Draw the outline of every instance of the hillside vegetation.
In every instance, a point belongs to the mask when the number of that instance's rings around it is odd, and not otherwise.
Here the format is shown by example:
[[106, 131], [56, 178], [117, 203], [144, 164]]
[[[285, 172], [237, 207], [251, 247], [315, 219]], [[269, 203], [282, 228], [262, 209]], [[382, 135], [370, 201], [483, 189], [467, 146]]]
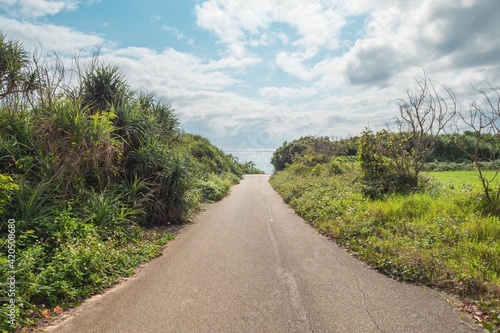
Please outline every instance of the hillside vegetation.
[[[398, 102], [400, 113], [395, 131], [383, 130], [375, 133], [367, 129], [354, 139], [331, 140], [327, 137], [304, 137], [284, 144], [276, 150], [272, 162], [277, 171], [269, 181], [289, 205], [320, 231], [351, 251], [355, 255], [382, 272], [394, 278], [444, 289], [463, 298], [462, 309], [471, 312], [487, 331], [497, 332], [500, 321], [500, 198], [498, 153], [500, 148], [500, 134], [497, 126], [500, 115], [500, 93], [492, 88], [486, 92], [478, 91], [479, 97], [473, 101], [466, 115], [457, 113], [455, 98], [448, 89], [444, 89], [451, 102], [437, 95], [435, 86], [427, 77], [417, 78], [417, 93], [409, 91], [407, 100]], [[463, 133], [445, 134], [443, 129], [457, 117], [471, 129]], [[445, 180], [451, 170], [463, 170], [457, 176], [467, 180], [467, 185]], [[449, 172], [441, 177], [433, 178], [429, 170]], [[470, 185], [471, 174], [476, 181]]]
[[230, 186], [238, 182], [244, 172], [258, 172], [241, 164], [201, 136], [182, 133], [175, 111], [168, 105], [156, 99], [154, 95], [131, 90], [118, 66], [101, 63], [98, 58], [76, 59], [72, 69], [65, 68], [57, 57], [43, 65], [32, 61], [31, 56], [20, 43], [0, 35], [0, 280], [2, 305], [0, 309], [0, 327], [3, 331], [30, 324], [75, 305], [135, 270], [137, 264], [159, 255], [162, 246], [175, 236], [158, 231], [160, 226], [188, 222], [203, 202], [219, 200], [227, 194]]

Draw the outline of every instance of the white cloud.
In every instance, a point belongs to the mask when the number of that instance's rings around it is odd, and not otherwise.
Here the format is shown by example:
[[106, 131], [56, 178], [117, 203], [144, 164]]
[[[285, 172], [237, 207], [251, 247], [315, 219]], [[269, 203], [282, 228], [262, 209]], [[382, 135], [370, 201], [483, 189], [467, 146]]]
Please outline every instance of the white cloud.
[[79, 0], [62, 0], [56, 1], [52, 0], [19, 0], [15, 1], [5, 0], [1, 1], [8, 6], [8, 9], [12, 16], [21, 17], [37, 18], [49, 15], [53, 15], [58, 13], [64, 10], [73, 10], [77, 8], [79, 4]]
[[14, 5], [17, 0], [0, 0], [0, 3], [7, 6], [11, 6]]
[[239, 81], [221, 71], [214, 70], [201, 59], [187, 53], [179, 52], [173, 49], [167, 49], [162, 52], [158, 52], [145, 48], [129, 47], [131, 48], [120, 49], [103, 55], [103, 60], [108, 60], [120, 64], [123, 70], [127, 72], [129, 80], [137, 89], [152, 91], [157, 91], [170, 98], [175, 97], [175, 92], [198, 91], [220, 91], [239, 83]]
[[270, 46], [280, 44], [285, 45], [289, 45], [290, 43], [289, 37], [285, 33], [278, 31], [266, 31], [256, 36], [251, 36], [248, 45], [254, 48], [261, 46]]
[[261, 59], [256, 57], [248, 56], [244, 58], [239, 58], [231, 56], [217, 60], [210, 60], [208, 64], [207, 63], [207, 68], [214, 69], [214, 70], [219, 69], [235, 69], [238, 71], [244, 71], [245, 68], [250, 66], [255, 65], [261, 62]]
[[[176, 36], [177, 40], [187, 40], [189, 41], [188, 37], [180, 30], [174, 27], [169, 26], [167, 25], [163, 25], [162, 28], [164, 31], [172, 33]], [[160, 19], [158, 16], [158, 20]]]
[[497, 73], [500, 51], [500, 43], [496, 37], [497, 14], [500, 10], [500, 2], [492, 0], [482, 1], [468, 1], [456, 2], [427, 0], [420, 2], [391, 2], [383, 6], [379, 3], [356, 2], [355, 12], [368, 14], [365, 24], [365, 34], [346, 52], [340, 56], [325, 58], [313, 67], [315, 74], [320, 76], [319, 84], [325, 87], [332, 83], [338, 86], [346, 84], [361, 85], [376, 85], [380, 87], [391, 85], [411, 84], [408, 80], [404, 83], [399, 80], [415, 74], [419, 67], [425, 68], [430, 76], [439, 80], [440, 74], [451, 70], [463, 72], [468, 68], [488, 68]]
[[26, 45], [40, 44], [44, 51], [49, 53], [56, 52], [66, 54], [72, 54], [82, 49], [100, 46], [111, 46], [113, 45], [99, 36], [87, 34], [66, 27], [49, 24], [38, 24], [19, 21], [15, 19], [4, 18], [0, 16], [0, 26], [9, 27], [8, 31], [5, 31], [11, 39], [16, 39], [25, 42]]
[[[259, 39], [274, 23], [283, 23], [289, 26], [289, 34], [296, 34], [300, 37], [295, 39], [291, 36], [280, 37], [284, 39], [293, 40], [293, 44], [304, 52], [316, 54], [320, 48], [327, 48], [332, 49], [338, 46], [338, 33], [345, 23], [342, 16], [333, 6], [320, 1], [305, 1], [297, 0], [284, 2], [277, 0], [236, 1], [226, 0], [210, 0], [196, 6], [197, 24], [201, 27], [214, 33], [219, 39], [222, 44], [226, 45], [229, 52], [233, 52], [240, 56], [245, 55], [247, 46], [266, 45], [269, 38]], [[260, 41], [256, 42], [255, 37]]]
[[[281, 50], [275, 53], [275, 65], [287, 73], [301, 80], [310, 81], [318, 77], [324, 82], [388, 85], [402, 71], [420, 66], [435, 71], [441, 71], [458, 65], [467, 67], [479, 62], [496, 62], [500, 52], [495, 26], [500, 3], [494, 0], [480, 1], [467, 0], [454, 2], [444, 1], [403, 2], [399, 1], [346, 1], [342, 2], [308, 1], [289, 2], [262, 0], [255, 2], [220, 0], [208, 0], [197, 6], [196, 11], [199, 26], [215, 33], [222, 45], [226, 45], [229, 54], [236, 58], [243, 58], [249, 55], [248, 48], [278, 45], [277, 33], [281, 33]], [[350, 48], [343, 55], [327, 56], [315, 62], [310, 60], [321, 50], [334, 50], [340, 45], [339, 32], [347, 24], [349, 15], [366, 15], [364, 33], [356, 43], [346, 44]], [[278, 32], [272, 30], [274, 22], [288, 25], [290, 29]], [[325, 76], [337, 76], [334, 80]], [[330, 66], [330, 71], [323, 70]]]
[[289, 100], [299, 98], [311, 97], [317, 95], [317, 91], [313, 88], [301, 87], [301, 88], [279, 87], [281, 88], [275, 87], [263, 87], [258, 90], [259, 95], [266, 99], [274, 99]]
[[309, 69], [304, 65], [304, 61], [308, 58], [306, 55], [300, 53], [296, 53], [280, 52], [276, 57], [276, 65], [287, 73], [303, 80], [308, 81], [312, 79], [312, 75]]

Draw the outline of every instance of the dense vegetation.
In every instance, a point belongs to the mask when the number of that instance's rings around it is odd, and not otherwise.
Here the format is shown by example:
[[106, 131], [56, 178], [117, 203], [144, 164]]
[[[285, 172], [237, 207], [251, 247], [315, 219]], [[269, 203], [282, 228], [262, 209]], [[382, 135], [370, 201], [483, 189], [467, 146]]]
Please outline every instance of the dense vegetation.
[[[454, 103], [444, 103], [445, 99], [437, 96], [434, 84], [426, 77], [417, 79], [418, 95], [409, 91], [407, 101], [397, 101], [401, 116], [396, 119], [397, 131], [382, 130], [375, 133], [367, 129], [359, 137], [341, 140], [330, 140], [324, 137], [305, 137], [286, 143], [275, 152], [272, 162], [277, 171], [271, 178], [271, 184], [294, 209], [320, 231], [331, 237], [369, 264], [392, 277], [445, 289], [466, 299], [462, 307], [482, 320], [484, 328], [490, 331], [498, 331], [500, 303], [500, 190], [498, 179], [500, 136], [497, 126], [500, 115], [500, 94], [493, 87], [486, 93], [478, 90], [480, 97], [472, 102], [467, 115], [459, 114], [454, 107], [458, 104], [449, 90], [443, 89]], [[443, 176], [434, 177], [428, 170], [472, 170], [460, 172], [459, 177], [474, 177], [476, 181], [474, 185], [443, 181]], [[456, 116], [471, 128], [463, 133], [446, 134], [442, 131], [447, 123], [452, 122]], [[436, 128], [428, 127], [434, 120]]]
[[0, 35], [0, 232], [1, 254], [0, 258], [1, 318], [0, 329], [9, 330], [18, 325], [27, 325], [74, 305], [115, 282], [122, 276], [133, 273], [138, 263], [155, 257], [173, 235], [159, 231], [158, 226], [188, 222], [201, 203], [219, 200], [227, 194], [230, 186], [238, 182], [243, 173], [259, 171], [246, 164], [241, 164], [201, 136], [181, 133], [178, 119], [173, 109], [150, 94], [132, 91], [118, 66], [101, 63], [97, 57], [76, 60], [73, 68], [64, 68], [58, 58], [42, 65], [32, 59], [21, 44]]
[[[464, 133], [442, 134], [435, 138], [434, 145], [424, 167], [425, 171], [435, 171], [472, 170], [476, 168], [473, 165], [476, 146], [476, 134], [471, 131], [464, 131]], [[317, 154], [323, 154], [329, 156], [358, 156], [359, 142], [360, 136], [355, 136], [343, 139], [325, 137], [305, 136], [289, 142], [285, 141], [282, 146], [276, 149], [271, 161], [276, 171], [281, 171], [285, 169], [287, 165], [292, 164], [295, 158], [307, 151], [313, 151]], [[490, 161], [490, 156], [500, 156], [500, 148], [498, 144], [498, 140], [494, 135], [482, 133], [481, 139], [478, 143], [478, 155], [481, 161], [486, 162]], [[385, 131], [380, 131], [380, 133], [388, 133]]]

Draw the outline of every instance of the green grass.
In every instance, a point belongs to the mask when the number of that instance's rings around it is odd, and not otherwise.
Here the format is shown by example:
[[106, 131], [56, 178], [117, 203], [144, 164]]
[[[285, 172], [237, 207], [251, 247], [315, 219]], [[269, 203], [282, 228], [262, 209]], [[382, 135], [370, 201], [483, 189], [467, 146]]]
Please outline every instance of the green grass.
[[[423, 174], [428, 175], [438, 180], [442, 183], [448, 185], [458, 188], [470, 187], [475, 190], [481, 190], [482, 187], [477, 171], [444, 171], [440, 172], [427, 172]], [[494, 178], [496, 172], [492, 171], [485, 171], [484, 174], [486, 178], [490, 180]]]
[[271, 184], [294, 209], [321, 232], [335, 238], [338, 243], [347, 248], [355, 255], [373, 267], [390, 276], [405, 281], [441, 288], [465, 298], [471, 299], [482, 305], [488, 304], [490, 311], [500, 312], [500, 219], [495, 216], [483, 216], [478, 210], [478, 192], [462, 187], [462, 183], [476, 187], [474, 172], [459, 172], [431, 173], [445, 183], [453, 183], [454, 186], [433, 185], [427, 192], [408, 195], [394, 195], [378, 200], [371, 200], [363, 197], [358, 182], [359, 171], [356, 166], [344, 166], [341, 174], [335, 175], [324, 164], [311, 168], [298, 163], [271, 177]]

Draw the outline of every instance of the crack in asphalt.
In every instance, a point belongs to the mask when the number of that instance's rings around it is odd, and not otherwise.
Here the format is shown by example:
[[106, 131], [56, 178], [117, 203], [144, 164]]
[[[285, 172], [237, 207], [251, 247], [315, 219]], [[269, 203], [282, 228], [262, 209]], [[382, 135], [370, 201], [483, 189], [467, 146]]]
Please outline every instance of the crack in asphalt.
[[385, 333], [385, 331], [381, 329], [377, 321], [368, 308], [367, 304], [368, 302], [367, 296], [364, 290], [361, 286], [359, 279], [354, 274], [350, 275], [354, 278], [357, 284], [357, 288], [362, 295], [363, 295], [363, 299], [365, 304], [365, 308], [364, 309], [366, 313], [367, 313], [369, 317], [375, 325], [378, 331]]
[[[387, 333], [383, 330], [382, 330], [379, 324], [369, 309], [367, 305], [368, 303], [368, 298], [364, 290], [361, 285], [360, 281], [356, 275], [354, 274], [350, 274], [352, 278], [356, 281], [356, 285], [358, 290], [361, 294], [363, 297], [364, 302], [365, 306], [364, 309], [367, 314], [371, 320], [374, 324], [377, 330], [383, 333]], [[338, 264], [343, 267], [347, 267], [338, 257], [333, 251], [327, 250], [327, 252], [331, 254], [335, 259]]]
[[300, 296], [296, 280], [293, 273], [287, 271], [284, 267], [279, 249], [274, 233], [274, 231], [271, 224], [274, 220], [271, 210], [267, 202], [265, 195], [261, 189], [261, 191], [263, 200], [267, 209], [267, 214], [268, 218], [266, 222], [268, 229], [268, 234], [272, 244], [276, 259], [277, 270], [277, 274], [281, 281], [283, 281], [286, 287], [288, 294], [288, 299], [290, 300], [294, 314], [293, 318], [298, 318], [299, 328], [300, 332], [312, 332], [305, 308]]
[[[296, 311], [299, 311], [299, 317], [307, 326], [307, 332], [311, 332], [310, 326], [308, 322], [307, 316], [300, 298], [296, 281], [292, 273], [287, 272], [283, 267], [279, 250], [270, 222], [274, 222], [274, 217], [267, 201], [264, 193], [261, 188], [262, 198], [266, 208], [266, 212], [268, 219], [269, 234], [276, 254], [278, 267], [278, 274], [282, 280], [284, 280], [290, 294], [290, 299]], [[359, 278], [354, 274], [350, 274], [356, 282], [357, 289], [363, 297], [365, 305], [365, 311], [379, 332], [385, 333], [385, 331], [381, 329], [377, 321], [370, 311], [367, 306], [368, 301], [367, 296], [360, 283]], [[344, 263], [340, 260], [336, 254], [332, 251], [327, 250], [335, 259], [338, 264], [343, 267], [346, 267]]]

